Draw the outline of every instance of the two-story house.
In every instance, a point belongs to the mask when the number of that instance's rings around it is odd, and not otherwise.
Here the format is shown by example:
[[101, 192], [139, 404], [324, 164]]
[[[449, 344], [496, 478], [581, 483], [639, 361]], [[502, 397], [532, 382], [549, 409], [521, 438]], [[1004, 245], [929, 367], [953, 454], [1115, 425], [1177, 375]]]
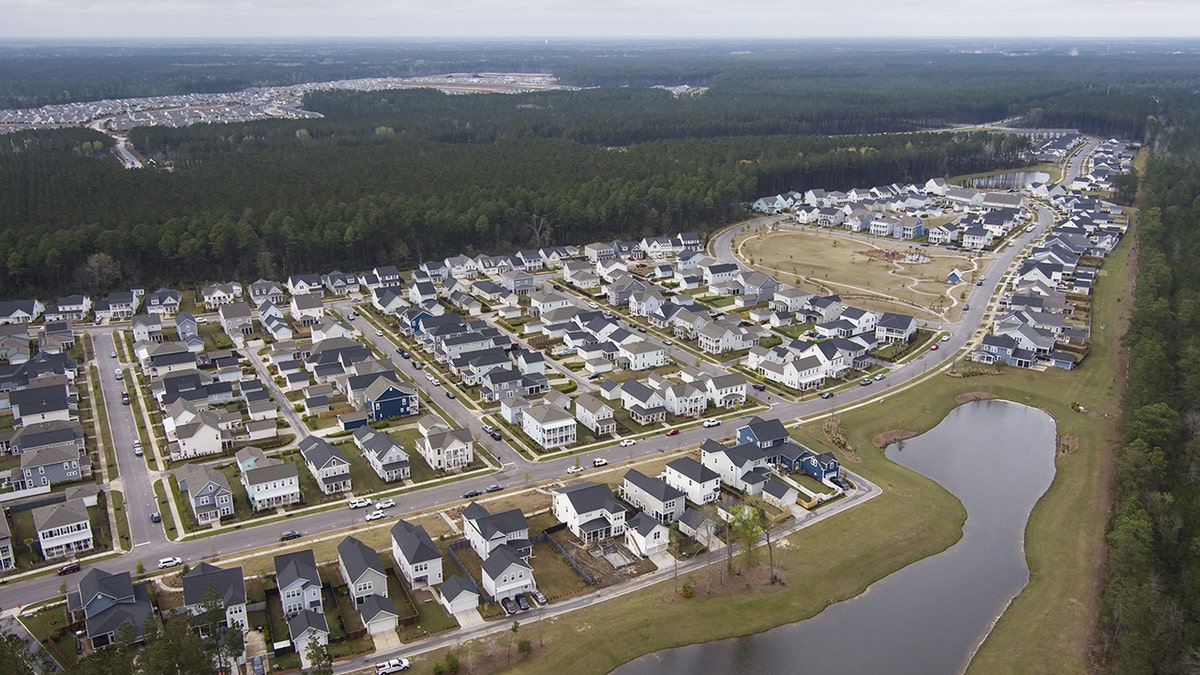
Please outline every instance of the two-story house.
[[340, 450], [323, 439], [310, 435], [300, 441], [299, 448], [308, 469], [325, 494], [330, 495], [351, 490], [351, 478], [349, 461]]
[[626, 502], [662, 523], [672, 523], [678, 519], [686, 505], [684, 492], [671, 486], [662, 479], [647, 476], [632, 468], [625, 474], [620, 489], [620, 495]]
[[202, 524], [219, 521], [221, 518], [234, 515], [233, 494], [225, 475], [211, 466], [194, 464], [187, 464], [173, 471], [180, 491], [184, 495], [191, 508], [197, 523]]
[[688, 501], [698, 505], [714, 502], [718, 499], [720, 492], [720, 475], [690, 457], [681, 457], [667, 464], [662, 475], [663, 481], [668, 485], [682, 492]]
[[32, 510], [32, 517], [43, 557], [48, 560], [91, 550], [95, 547], [87, 508], [82, 499], [71, 499], [64, 502], [38, 507]]
[[322, 584], [318, 574], [313, 552], [309, 549], [274, 556], [274, 565], [277, 584], [284, 614], [291, 616], [305, 610], [311, 610], [323, 615], [323, 605], [321, 591]]
[[353, 436], [354, 441], [371, 467], [382, 480], [389, 482], [409, 479], [411, 472], [409, 458], [401, 443], [384, 433], [365, 426], [354, 430]]
[[246, 609], [246, 592], [242, 566], [220, 568], [202, 561], [194, 568], [183, 575], [184, 609], [194, 616], [202, 615], [207, 609], [206, 604], [210, 601], [216, 601], [225, 611], [225, 626], [244, 631], [248, 629]]
[[498, 546], [508, 545], [521, 557], [526, 558], [532, 553], [532, 545], [529, 539], [529, 529], [527, 521], [520, 509], [511, 509], [493, 514], [480, 504], [473, 502], [462, 510], [462, 527], [464, 535], [477, 555], [485, 561]]
[[423, 527], [409, 523], [401, 518], [391, 529], [392, 555], [399, 571], [414, 589], [439, 584], [443, 580], [442, 557], [441, 552]]
[[423, 437], [417, 440], [417, 449], [422, 458], [436, 471], [453, 471], [462, 469], [468, 466], [474, 461], [473, 440], [469, 429], [451, 429], [437, 417], [427, 416], [418, 421], [418, 428]]
[[297, 466], [292, 462], [266, 456], [261, 449], [254, 447], [247, 447], [238, 451], [236, 457], [241, 475], [241, 482], [246, 489], [248, 497], [255, 511], [280, 507], [300, 502], [299, 475]]
[[542, 404], [533, 406], [525, 410], [521, 418], [522, 429], [528, 436], [542, 447], [547, 449], [573, 444], [576, 440], [576, 421], [570, 414], [558, 406]]
[[343, 578], [347, 582], [348, 591], [358, 605], [371, 595], [388, 596], [387, 575], [377, 552], [373, 549], [354, 537], [346, 537], [337, 546], [339, 567]]
[[143, 640], [143, 626], [153, 609], [146, 584], [134, 584], [128, 571], [113, 574], [92, 566], [80, 580], [78, 590], [67, 594], [67, 609], [76, 617], [82, 616], [85, 627], [85, 633], [92, 649], [99, 649], [114, 642], [118, 631], [122, 625], [129, 624], [134, 630], [134, 643]]
[[555, 518], [567, 525], [568, 529], [585, 543], [622, 535], [625, 530], [625, 510], [616, 499], [607, 485], [590, 482], [589, 481], [552, 490], [552, 511]]

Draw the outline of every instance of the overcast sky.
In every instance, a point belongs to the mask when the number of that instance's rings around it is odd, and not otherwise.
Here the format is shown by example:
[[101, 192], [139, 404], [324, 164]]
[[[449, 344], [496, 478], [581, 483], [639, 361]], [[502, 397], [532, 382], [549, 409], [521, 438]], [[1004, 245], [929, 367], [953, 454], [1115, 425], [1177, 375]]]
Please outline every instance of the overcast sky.
[[29, 0], [0, 0], [0, 37], [16, 38], [127, 37], [536, 37], [756, 37], [985, 36], [989, 37], [1082, 36], [1121, 37], [1171, 36], [1188, 37], [1200, 36], [1200, 2], [1185, 0], [773, 0], [357, 0]]

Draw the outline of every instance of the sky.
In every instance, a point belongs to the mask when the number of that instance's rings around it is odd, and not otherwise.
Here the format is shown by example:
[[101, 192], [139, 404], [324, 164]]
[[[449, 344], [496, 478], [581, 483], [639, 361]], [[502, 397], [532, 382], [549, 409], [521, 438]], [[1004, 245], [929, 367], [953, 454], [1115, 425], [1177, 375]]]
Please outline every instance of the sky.
[[952, 37], [1200, 37], [1200, 1], [1187, 0], [709, 0], [370, 0], [41, 0], [0, 0], [0, 38], [161, 38], [460, 37], [489, 38], [650, 37], [673, 38], [703, 37], [837, 38], [945, 36]]

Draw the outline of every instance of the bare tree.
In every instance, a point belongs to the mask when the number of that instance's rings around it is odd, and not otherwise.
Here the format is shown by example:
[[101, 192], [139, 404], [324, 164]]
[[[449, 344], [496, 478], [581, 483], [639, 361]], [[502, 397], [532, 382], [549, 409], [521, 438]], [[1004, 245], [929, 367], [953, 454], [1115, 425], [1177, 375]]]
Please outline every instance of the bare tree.
[[545, 245], [545, 242], [549, 239], [553, 229], [553, 225], [549, 219], [540, 215], [534, 214], [531, 218], [529, 226], [532, 236], [536, 244], [539, 248]]

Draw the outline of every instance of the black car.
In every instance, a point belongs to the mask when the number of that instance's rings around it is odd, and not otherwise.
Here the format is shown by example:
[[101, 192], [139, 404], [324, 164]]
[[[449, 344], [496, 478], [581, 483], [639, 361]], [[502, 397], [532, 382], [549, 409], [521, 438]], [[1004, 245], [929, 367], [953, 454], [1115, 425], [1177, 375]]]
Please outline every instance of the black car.
[[487, 487], [486, 490], [487, 493], [493, 493], [501, 491], [505, 488], [501, 485], [497, 484], [494, 484]]
[[280, 537], [280, 541], [283, 542], [300, 538], [303, 535], [298, 531], [290, 530], [282, 533]]
[[501, 601], [502, 606], [509, 615], [513, 615], [517, 613], [518, 609], [517, 605], [512, 599], [508, 598], [503, 598]]
[[766, 387], [764, 384], [758, 383], [754, 383], [756, 384], [752, 384], [752, 388], [758, 391], [765, 391]]
[[410, 354], [405, 350], [401, 349], [399, 353], [403, 359], [408, 359], [410, 358]]
[[491, 437], [497, 441], [503, 441], [503, 436], [497, 431], [493, 430], [488, 432]]
[[527, 611], [531, 609], [530, 605], [524, 594], [519, 594], [521, 595], [516, 596], [516, 602], [521, 611]]
[[150, 518], [153, 523], [161, 523], [161, 517], [158, 512], [153, 512], [150, 514]]
[[484, 494], [479, 490], [472, 489], [467, 491], [463, 493], [462, 498], [467, 499], [478, 497]]

